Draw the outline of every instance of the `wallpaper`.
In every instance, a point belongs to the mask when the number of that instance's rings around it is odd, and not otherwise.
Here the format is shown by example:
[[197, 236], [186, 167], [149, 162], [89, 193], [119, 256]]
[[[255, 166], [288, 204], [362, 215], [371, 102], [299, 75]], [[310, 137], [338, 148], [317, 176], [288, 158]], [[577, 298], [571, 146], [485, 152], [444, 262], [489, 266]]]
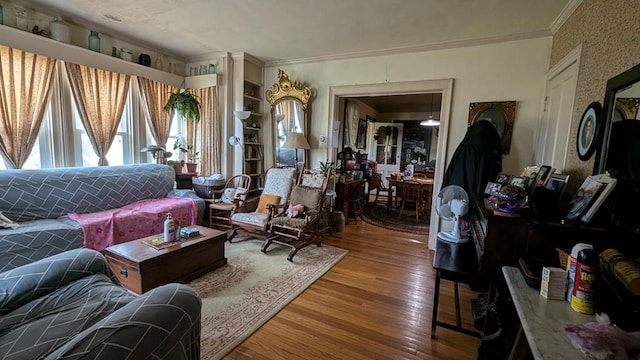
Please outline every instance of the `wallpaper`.
[[595, 154], [590, 160], [583, 162], [578, 158], [576, 150], [576, 135], [581, 115], [591, 102], [597, 101], [603, 104], [607, 80], [640, 62], [640, 0], [584, 0], [554, 36], [549, 67], [551, 68], [573, 49], [582, 44], [582, 50], [572, 122], [566, 172], [573, 178], [572, 187], [577, 188], [584, 178], [592, 173], [594, 164]]

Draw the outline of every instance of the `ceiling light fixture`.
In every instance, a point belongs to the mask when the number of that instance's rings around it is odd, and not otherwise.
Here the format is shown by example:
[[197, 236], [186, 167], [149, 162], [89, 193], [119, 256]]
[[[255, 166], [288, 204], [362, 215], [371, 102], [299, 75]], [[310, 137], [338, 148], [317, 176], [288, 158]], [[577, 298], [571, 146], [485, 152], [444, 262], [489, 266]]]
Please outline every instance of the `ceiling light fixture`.
[[425, 120], [420, 122], [421, 127], [422, 126], [435, 127], [440, 125], [440, 120], [435, 118], [434, 119], [433, 114], [434, 94], [432, 92], [431, 96], [430, 113], [429, 118]]
[[239, 119], [241, 120], [245, 120], [249, 118], [251, 115], [251, 111], [234, 111], [234, 115]]

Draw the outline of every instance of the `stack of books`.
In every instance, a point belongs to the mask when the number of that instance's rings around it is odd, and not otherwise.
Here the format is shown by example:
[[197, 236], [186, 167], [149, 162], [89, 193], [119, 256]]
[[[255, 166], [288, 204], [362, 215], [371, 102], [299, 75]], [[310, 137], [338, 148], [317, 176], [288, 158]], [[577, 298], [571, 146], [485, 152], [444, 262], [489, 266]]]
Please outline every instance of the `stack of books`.
[[565, 218], [571, 220], [580, 220], [584, 222], [589, 222], [597, 212], [608, 196], [612, 191], [616, 184], [616, 179], [604, 174], [592, 175], [587, 177], [574, 196], [570, 203], [570, 209]]

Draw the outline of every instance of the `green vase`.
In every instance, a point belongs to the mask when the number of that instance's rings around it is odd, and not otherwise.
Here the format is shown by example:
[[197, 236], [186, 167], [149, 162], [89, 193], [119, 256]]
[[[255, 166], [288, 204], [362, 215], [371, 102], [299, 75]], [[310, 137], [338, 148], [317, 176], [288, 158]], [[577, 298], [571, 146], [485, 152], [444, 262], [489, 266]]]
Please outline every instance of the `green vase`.
[[100, 52], [101, 52], [101, 41], [99, 35], [96, 31], [90, 31], [90, 34], [88, 40], [88, 49], [93, 51]]

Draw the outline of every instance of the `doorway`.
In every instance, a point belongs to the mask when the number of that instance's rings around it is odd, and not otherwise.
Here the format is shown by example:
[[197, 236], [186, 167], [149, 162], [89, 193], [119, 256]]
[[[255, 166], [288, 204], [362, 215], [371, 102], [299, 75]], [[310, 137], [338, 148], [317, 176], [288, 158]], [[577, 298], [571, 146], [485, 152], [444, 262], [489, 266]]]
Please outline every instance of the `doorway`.
[[[432, 80], [396, 83], [388, 83], [330, 87], [330, 113], [333, 119], [343, 119], [341, 112], [345, 109], [339, 105], [344, 97], [362, 97], [381, 96], [427, 94], [436, 93], [442, 96], [440, 111], [440, 126], [438, 130], [437, 144], [435, 158], [437, 164], [445, 164], [448, 139], [448, 133], [453, 83], [453, 79], [446, 79], [442, 80]], [[435, 249], [436, 237], [440, 227], [440, 222], [436, 212], [432, 208], [430, 221], [429, 248]], [[444, 173], [444, 166], [436, 166], [434, 174], [434, 189], [440, 189]], [[341, 139], [332, 138], [339, 135], [332, 131], [334, 122], [330, 122], [328, 132], [331, 136], [330, 143], [335, 144], [341, 144]], [[327, 151], [327, 158], [334, 158], [340, 149], [331, 147]], [[434, 191], [432, 200], [436, 198], [437, 191]], [[432, 201], [433, 205], [437, 202]]]

